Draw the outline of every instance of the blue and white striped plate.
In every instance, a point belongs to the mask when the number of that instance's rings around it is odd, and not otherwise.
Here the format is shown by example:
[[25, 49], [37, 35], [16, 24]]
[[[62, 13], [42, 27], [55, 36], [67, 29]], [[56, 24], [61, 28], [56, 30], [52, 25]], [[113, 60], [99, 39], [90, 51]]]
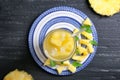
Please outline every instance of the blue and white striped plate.
[[[61, 74], [58, 74], [56, 70], [52, 68], [45, 66], [43, 66], [44, 63], [47, 58], [46, 57], [44, 54], [43, 49], [43, 41], [45, 37], [48, 32], [54, 29], [63, 28], [64, 28], [68, 29], [72, 31], [77, 28], [81, 28], [80, 27], [83, 21], [87, 18], [88, 18], [84, 13], [79, 10], [76, 9], [71, 7], [61, 6], [59, 7], [55, 7], [51, 9], [48, 10], [42, 14], [36, 19], [31, 27], [29, 34], [28, 42], [30, 51], [32, 56], [37, 64], [43, 69], [48, 72], [52, 74], [59, 75], [68, 75], [73, 74], [67, 70], [62, 72]], [[96, 52], [97, 47], [95, 45], [94, 47], [94, 51], [95, 49], [94, 53], [90, 54], [82, 63], [81, 61], [82, 65], [82, 66], [77, 68], [77, 71], [76, 72], [80, 71], [88, 65], [94, 56]], [[91, 27], [92, 29], [94, 40], [98, 41], [97, 33], [95, 28], [92, 22], [92, 27]]]

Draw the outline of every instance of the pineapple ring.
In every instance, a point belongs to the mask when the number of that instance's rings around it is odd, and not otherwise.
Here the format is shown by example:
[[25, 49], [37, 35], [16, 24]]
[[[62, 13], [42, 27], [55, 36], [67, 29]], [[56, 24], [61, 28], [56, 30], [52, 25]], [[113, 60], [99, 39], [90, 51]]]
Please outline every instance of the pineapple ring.
[[119, 12], [120, 10], [120, 0], [89, 0], [89, 2], [94, 11], [99, 14], [105, 16], [110, 16], [114, 15], [114, 14]]
[[33, 80], [33, 77], [31, 75], [24, 71], [21, 71], [17, 69], [15, 70], [10, 72], [5, 76], [3, 80]]

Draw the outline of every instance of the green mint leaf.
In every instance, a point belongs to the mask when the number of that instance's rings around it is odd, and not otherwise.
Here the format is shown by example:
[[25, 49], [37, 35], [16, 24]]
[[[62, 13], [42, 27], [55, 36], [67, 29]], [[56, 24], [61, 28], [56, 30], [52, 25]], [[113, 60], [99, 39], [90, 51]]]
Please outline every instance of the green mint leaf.
[[78, 42], [79, 38], [78, 36], [74, 36], [76, 42], [77, 40]]
[[91, 40], [90, 43], [93, 45], [97, 46], [98, 44], [95, 40]]
[[75, 61], [71, 64], [75, 67], [77, 67], [82, 66], [82, 64], [76, 61]]
[[90, 27], [88, 27], [85, 31], [89, 33], [92, 33], [92, 31]]
[[83, 25], [79, 28], [86, 28], [90, 27], [90, 25]]
[[90, 25], [83, 25], [82, 24], [81, 29], [85, 29], [86, 32], [91, 33], [92, 33], [92, 31]]
[[56, 66], [56, 62], [52, 60], [50, 60], [50, 65], [51, 67], [55, 67]]

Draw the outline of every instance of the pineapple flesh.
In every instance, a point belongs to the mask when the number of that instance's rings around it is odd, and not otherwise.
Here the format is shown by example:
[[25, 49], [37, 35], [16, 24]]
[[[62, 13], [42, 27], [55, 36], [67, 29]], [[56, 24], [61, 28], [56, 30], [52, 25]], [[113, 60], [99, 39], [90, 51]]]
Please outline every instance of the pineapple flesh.
[[24, 71], [20, 71], [17, 69], [13, 71], [12, 71], [5, 76], [3, 80], [33, 80], [32, 76], [26, 72]]
[[89, 0], [89, 2], [94, 11], [99, 14], [105, 16], [110, 16], [114, 15], [114, 14], [119, 12], [120, 10], [120, 0]]

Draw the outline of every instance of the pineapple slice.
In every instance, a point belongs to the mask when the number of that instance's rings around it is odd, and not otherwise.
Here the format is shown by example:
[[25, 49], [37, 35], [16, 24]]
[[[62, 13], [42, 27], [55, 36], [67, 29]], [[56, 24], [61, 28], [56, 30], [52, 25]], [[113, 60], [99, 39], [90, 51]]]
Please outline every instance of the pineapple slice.
[[114, 14], [119, 12], [120, 10], [120, 0], [89, 0], [89, 2], [91, 6], [95, 12], [101, 15], [107, 16], [111, 16], [114, 15]]
[[9, 73], [5, 76], [3, 80], [33, 80], [32, 76], [26, 72], [24, 71], [20, 71], [16, 69], [16, 70], [13, 71]]
[[92, 24], [89, 18], [87, 18], [83, 21], [83, 25], [90, 25], [91, 27]]

